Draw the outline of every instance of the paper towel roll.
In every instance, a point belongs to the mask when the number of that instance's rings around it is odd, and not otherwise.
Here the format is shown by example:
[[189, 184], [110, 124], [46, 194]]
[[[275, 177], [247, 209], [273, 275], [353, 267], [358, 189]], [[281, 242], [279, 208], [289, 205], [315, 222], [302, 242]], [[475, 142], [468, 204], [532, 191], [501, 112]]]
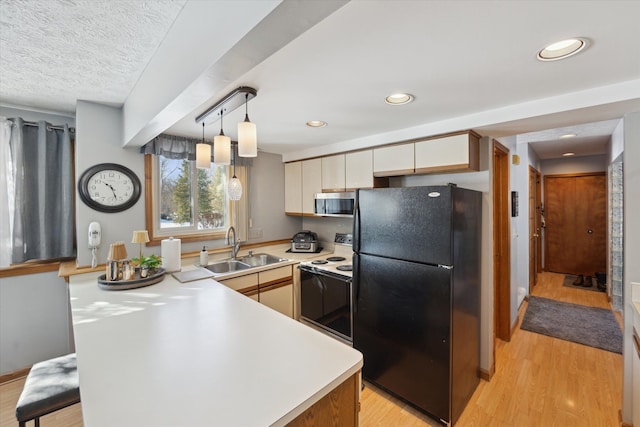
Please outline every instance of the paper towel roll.
[[161, 241], [161, 246], [162, 266], [166, 272], [175, 272], [181, 270], [181, 240], [170, 237], [169, 239], [165, 239]]

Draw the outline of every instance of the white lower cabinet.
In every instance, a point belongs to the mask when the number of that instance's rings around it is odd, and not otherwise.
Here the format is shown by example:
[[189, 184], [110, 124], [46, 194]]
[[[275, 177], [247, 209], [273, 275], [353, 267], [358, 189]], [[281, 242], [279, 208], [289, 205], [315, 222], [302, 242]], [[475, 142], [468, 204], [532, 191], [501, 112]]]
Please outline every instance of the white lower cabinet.
[[293, 317], [293, 283], [279, 287], [270, 288], [265, 290], [260, 290], [259, 297], [259, 302], [289, 317]]
[[294, 314], [294, 301], [293, 278], [292, 274], [293, 270], [293, 265], [286, 265], [258, 272], [232, 278], [219, 280], [220, 283], [283, 314], [293, 318]]

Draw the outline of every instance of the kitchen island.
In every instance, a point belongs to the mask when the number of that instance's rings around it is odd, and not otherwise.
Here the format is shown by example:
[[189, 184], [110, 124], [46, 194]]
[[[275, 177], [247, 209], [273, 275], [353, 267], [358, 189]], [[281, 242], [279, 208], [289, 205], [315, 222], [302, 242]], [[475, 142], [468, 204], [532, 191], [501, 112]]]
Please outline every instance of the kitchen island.
[[359, 373], [363, 363], [361, 353], [337, 341], [250, 299], [210, 279], [180, 284], [169, 274], [158, 284], [126, 291], [106, 291], [97, 286], [97, 272], [70, 277], [70, 294], [84, 423], [86, 427], [115, 426], [257, 426], [301, 425], [301, 419], [314, 420], [321, 426], [330, 420], [337, 425], [358, 425]]

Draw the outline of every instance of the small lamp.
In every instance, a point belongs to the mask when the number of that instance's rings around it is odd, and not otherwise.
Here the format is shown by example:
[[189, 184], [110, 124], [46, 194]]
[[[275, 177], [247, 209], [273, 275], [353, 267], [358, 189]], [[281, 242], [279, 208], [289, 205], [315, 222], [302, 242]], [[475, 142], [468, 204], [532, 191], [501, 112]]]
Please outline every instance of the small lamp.
[[241, 181], [236, 177], [235, 172], [235, 160], [238, 152], [234, 152], [233, 159], [233, 177], [229, 180], [228, 185], [228, 194], [230, 200], [237, 201], [241, 199], [243, 190]]
[[137, 231], [133, 231], [133, 234], [131, 243], [138, 243], [140, 248], [139, 257], [140, 260], [142, 260], [142, 244], [150, 241], [147, 230], [135, 230]]
[[127, 258], [127, 253], [126, 248], [124, 242], [116, 242], [111, 244], [109, 249], [108, 260], [113, 261], [118, 261], [123, 260]]
[[257, 157], [257, 134], [256, 125], [249, 120], [248, 113], [248, 108], [247, 106], [249, 93], [245, 94], [245, 121], [238, 123], [238, 155], [241, 157]]

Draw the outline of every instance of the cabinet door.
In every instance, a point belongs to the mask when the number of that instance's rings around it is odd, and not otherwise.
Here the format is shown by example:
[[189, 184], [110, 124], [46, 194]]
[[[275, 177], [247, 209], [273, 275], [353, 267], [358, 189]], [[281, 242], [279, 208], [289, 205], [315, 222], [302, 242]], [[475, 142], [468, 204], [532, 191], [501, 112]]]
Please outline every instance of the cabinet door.
[[293, 284], [290, 283], [286, 285], [278, 287], [267, 288], [265, 291], [261, 290], [260, 293], [259, 301], [263, 304], [289, 317], [293, 318]]
[[285, 213], [291, 215], [302, 215], [302, 162], [285, 163]]
[[414, 143], [389, 146], [390, 147], [377, 148], [373, 150], [373, 168], [374, 176], [394, 176], [414, 174]]
[[373, 150], [366, 150], [364, 151], [345, 154], [345, 187], [348, 192], [359, 188], [374, 188], [373, 159]]
[[314, 214], [315, 198], [315, 194], [322, 192], [321, 158], [302, 161], [302, 214]]
[[479, 140], [474, 134], [464, 133], [466, 134], [456, 135], [422, 141], [415, 143], [415, 173], [422, 173], [468, 171], [479, 170]]
[[249, 291], [253, 288], [257, 289], [258, 283], [258, 273], [251, 274], [242, 276], [228, 279], [219, 280], [219, 284], [220, 283], [234, 290], [239, 291], [244, 293]]
[[328, 192], [336, 192], [345, 191], [345, 154], [331, 156], [321, 158], [322, 168], [322, 190]]
[[262, 285], [268, 285], [273, 283], [280, 282], [285, 279], [287, 280], [291, 280], [292, 274], [292, 268], [291, 264], [286, 266], [280, 267], [268, 270], [262, 271], [258, 273], [259, 277], [259, 283]]

